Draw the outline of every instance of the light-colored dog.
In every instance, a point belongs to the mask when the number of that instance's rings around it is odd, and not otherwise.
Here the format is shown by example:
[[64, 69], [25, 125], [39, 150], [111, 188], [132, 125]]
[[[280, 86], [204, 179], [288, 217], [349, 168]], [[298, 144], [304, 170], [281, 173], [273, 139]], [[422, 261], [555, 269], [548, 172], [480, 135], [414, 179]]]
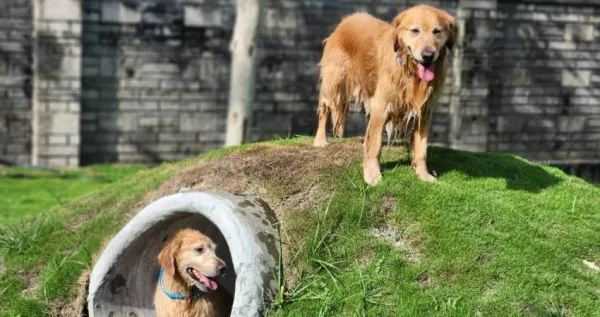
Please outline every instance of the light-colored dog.
[[217, 280], [226, 272], [227, 267], [224, 261], [215, 255], [216, 244], [209, 238], [195, 229], [181, 229], [167, 243], [158, 255], [158, 262], [161, 267], [159, 278], [156, 288], [154, 298], [155, 309], [158, 317], [229, 317], [232, 304], [231, 296], [219, 285]]
[[351, 97], [366, 101], [365, 106], [370, 116], [364, 143], [364, 180], [369, 184], [376, 184], [382, 179], [379, 160], [384, 126], [406, 131], [414, 124], [411, 140], [412, 167], [420, 179], [432, 182], [437, 179], [429, 173], [426, 163], [428, 135], [432, 117], [432, 110], [441, 95], [445, 80], [448, 63], [447, 49], [451, 49], [454, 41], [454, 18], [445, 11], [426, 5], [417, 5], [398, 14], [390, 24], [365, 13], [356, 13], [344, 18], [333, 33], [325, 41], [324, 53], [320, 65], [322, 81], [318, 105], [319, 121], [314, 146], [326, 146], [326, 123], [330, 114], [334, 125], [334, 135], [342, 136], [348, 109], [348, 102]]

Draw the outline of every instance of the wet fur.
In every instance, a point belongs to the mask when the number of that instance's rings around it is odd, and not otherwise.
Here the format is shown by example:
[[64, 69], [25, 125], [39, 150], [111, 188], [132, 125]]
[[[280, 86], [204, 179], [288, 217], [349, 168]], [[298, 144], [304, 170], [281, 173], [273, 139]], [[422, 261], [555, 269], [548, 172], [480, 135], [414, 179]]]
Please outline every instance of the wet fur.
[[[157, 282], [154, 298], [154, 303], [156, 311], [158, 317], [226, 317], [230, 315], [232, 304], [232, 298], [221, 286], [215, 291], [207, 293], [196, 299], [192, 300], [189, 299], [193, 289], [182, 275], [186, 268], [181, 264], [191, 260], [189, 249], [200, 242], [211, 247], [214, 251], [215, 246], [211, 239], [196, 230], [188, 229], [182, 229], [175, 234], [167, 243], [158, 255], [158, 261], [160, 265], [164, 270], [163, 277], [163, 284], [166, 290], [173, 293], [186, 293], [186, 300], [172, 300], [165, 295]], [[221, 259], [214, 257], [203, 259], [206, 262], [201, 264], [211, 267]]]
[[[331, 115], [334, 135], [341, 137], [348, 110], [348, 102], [352, 97], [365, 102], [365, 107], [369, 115], [369, 122], [365, 136], [364, 177], [367, 183], [374, 184], [380, 181], [381, 177], [379, 162], [383, 129], [388, 123], [388, 133], [392, 130], [407, 132], [414, 123], [414, 130], [411, 136], [411, 147], [412, 167], [420, 178], [427, 181], [436, 180], [428, 171], [426, 165], [427, 140], [433, 107], [440, 97], [445, 80], [448, 65], [446, 48], [452, 49], [454, 33], [454, 18], [444, 11], [425, 5], [418, 5], [402, 12], [389, 24], [366, 13], [356, 13], [342, 19], [337, 28], [325, 41], [323, 56], [320, 63], [321, 85], [318, 106], [319, 123], [314, 143], [315, 146], [327, 146], [326, 131], [327, 119]], [[428, 43], [434, 46], [439, 55], [435, 63], [435, 78], [430, 82], [423, 81], [418, 77], [417, 62], [411, 53], [422, 50], [423, 45], [406, 37], [407, 28], [416, 23], [420, 23], [424, 28], [439, 24], [443, 29], [443, 38], [434, 40], [423, 37]], [[397, 59], [399, 55], [404, 63], [399, 65]]]

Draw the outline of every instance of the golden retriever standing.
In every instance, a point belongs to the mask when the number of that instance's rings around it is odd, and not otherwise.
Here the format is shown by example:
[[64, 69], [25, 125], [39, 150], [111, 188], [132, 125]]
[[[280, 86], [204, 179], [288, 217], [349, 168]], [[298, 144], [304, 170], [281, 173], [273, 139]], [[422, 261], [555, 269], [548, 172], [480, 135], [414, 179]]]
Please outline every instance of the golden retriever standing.
[[158, 317], [225, 317], [230, 315], [232, 300], [228, 293], [219, 286], [217, 279], [225, 273], [227, 269], [225, 262], [215, 255], [216, 246], [212, 240], [198, 231], [191, 229], [182, 229], [175, 234], [173, 238], [169, 240], [158, 256], [158, 262], [161, 267], [159, 278], [156, 288], [154, 298], [155, 309]]
[[333, 33], [325, 41], [324, 53], [320, 64], [322, 82], [318, 105], [319, 123], [314, 146], [326, 146], [326, 122], [330, 113], [334, 124], [334, 134], [341, 136], [346, 117], [349, 97], [359, 90], [359, 98], [367, 101], [365, 105], [370, 116], [364, 142], [364, 180], [369, 184], [377, 184], [381, 179], [379, 159], [384, 126], [389, 122], [393, 128], [407, 130], [410, 123], [414, 123], [415, 127], [411, 139], [412, 167], [420, 179], [432, 182], [437, 179], [428, 172], [426, 163], [427, 151], [427, 141], [433, 108], [442, 93], [448, 65], [446, 48], [452, 49], [454, 34], [454, 18], [445, 11], [426, 5], [417, 5], [398, 14], [390, 24], [375, 18], [367, 13], [357, 13], [344, 18]]

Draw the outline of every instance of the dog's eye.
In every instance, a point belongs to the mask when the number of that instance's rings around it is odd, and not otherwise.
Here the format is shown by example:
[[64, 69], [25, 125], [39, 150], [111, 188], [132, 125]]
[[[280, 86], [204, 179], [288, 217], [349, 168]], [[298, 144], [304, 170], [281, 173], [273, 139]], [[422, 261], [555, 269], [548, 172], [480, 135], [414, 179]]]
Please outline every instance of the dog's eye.
[[437, 34], [436, 35], [440, 33], [441, 33], [441, 29], [437, 28], [436, 27], [433, 31], [433, 34]]
[[198, 253], [202, 253], [204, 250], [204, 248], [203, 247], [200, 247], [196, 248], [196, 250]]
[[414, 35], [418, 35], [420, 32], [421, 31], [417, 28], [412, 28], [414, 29], [410, 29], [410, 32]]

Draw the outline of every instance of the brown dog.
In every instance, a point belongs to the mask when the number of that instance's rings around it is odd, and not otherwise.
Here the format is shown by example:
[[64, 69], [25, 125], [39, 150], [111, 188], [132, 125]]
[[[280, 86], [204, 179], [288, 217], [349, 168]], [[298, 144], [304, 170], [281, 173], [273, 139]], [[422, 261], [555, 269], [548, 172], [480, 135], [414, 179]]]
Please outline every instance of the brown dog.
[[326, 122], [330, 112], [334, 126], [334, 134], [340, 137], [343, 133], [343, 125], [347, 115], [348, 99], [353, 95], [363, 100], [368, 100], [365, 105], [370, 117], [365, 137], [364, 164], [364, 180], [369, 184], [377, 184], [381, 179], [379, 159], [384, 126], [389, 122], [394, 129], [407, 130], [411, 122], [415, 125], [411, 140], [412, 167], [420, 179], [432, 182], [436, 180], [428, 171], [426, 166], [427, 142], [433, 107], [441, 95], [444, 84], [448, 65], [446, 48], [452, 49], [454, 34], [454, 18], [445, 11], [426, 5], [417, 5], [406, 10], [397, 15], [390, 25], [365, 13], [357, 13], [344, 18], [333, 33], [326, 39], [323, 56], [320, 64], [322, 82], [318, 105], [319, 123], [314, 146], [326, 146]]
[[224, 274], [227, 269], [225, 262], [215, 255], [216, 246], [212, 240], [198, 231], [191, 229], [182, 229], [175, 234], [161, 251], [158, 256], [158, 262], [161, 267], [161, 271], [155, 292], [154, 301], [157, 317], [225, 317], [230, 315], [232, 300], [228, 293], [219, 286], [217, 279]]

